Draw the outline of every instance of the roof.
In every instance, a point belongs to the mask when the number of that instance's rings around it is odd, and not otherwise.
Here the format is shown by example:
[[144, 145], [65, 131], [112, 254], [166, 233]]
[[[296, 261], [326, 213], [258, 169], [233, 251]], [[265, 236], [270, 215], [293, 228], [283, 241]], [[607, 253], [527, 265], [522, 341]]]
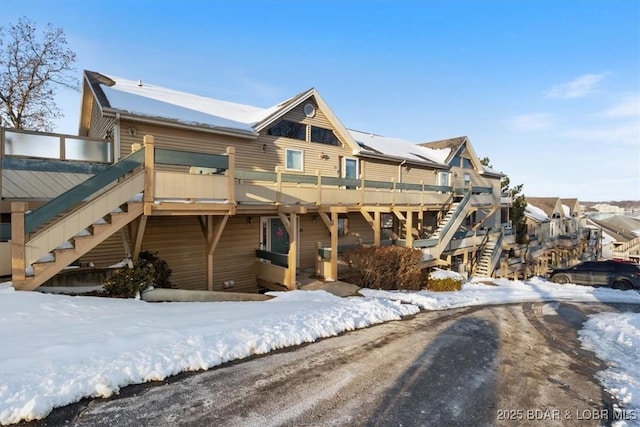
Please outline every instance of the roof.
[[550, 220], [549, 217], [544, 210], [540, 208], [529, 203], [525, 207], [525, 216], [534, 220], [538, 222], [546, 222]]
[[[172, 125], [196, 127], [200, 129], [254, 138], [264, 129], [309, 98], [313, 97], [335, 129], [341, 134], [354, 155], [364, 156], [393, 161], [406, 161], [438, 168], [448, 169], [447, 161], [454, 154], [455, 140], [458, 148], [469, 139], [465, 137], [452, 138], [448, 147], [443, 141], [432, 143], [441, 145], [432, 147], [374, 134], [346, 129], [313, 87], [271, 107], [263, 108], [223, 101], [156, 86], [139, 80], [135, 81], [91, 71], [84, 71], [85, 79], [100, 107], [103, 114], [112, 115], [116, 114], [136, 120], [158, 121]], [[502, 175], [485, 167], [485, 173]]]
[[103, 112], [117, 112], [131, 115], [135, 117], [173, 121], [188, 125], [200, 126], [219, 129], [233, 130], [250, 134], [255, 133], [254, 126], [281, 108], [290, 100], [269, 108], [262, 108], [218, 100], [165, 88], [140, 81], [134, 81], [114, 76], [110, 76], [90, 71], [85, 71], [86, 78]]
[[527, 196], [526, 199], [527, 203], [540, 209], [549, 217], [552, 217], [556, 211], [556, 207], [559, 200], [559, 198], [555, 197], [531, 197]]
[[615, 235], [617, 241], [630, 241], [640, 236], [640, 219], [623, 215], [615, 215], [608, 218], [596, 220], [597, 219], [590, 219], [593, 223], [607, 230], [611, 234]]
[[360, 154], [380, 154], [397, 158], [428, 163], [434, 166], [438, 166], [443, 168], [447, 167], [445, 162], [451, 150], [446, 148], [440, 149], [432, 149], [396, 138], [388, 137], [365, 132], [348, 129], [349, 133], [360, 147]]
[[489, 167], [481, 164], [467, 136], [460, 136], [451, 138], [427, 142], [419, 143], [420, 146], [432, 149], [448, 149], [449, 153], [445, 161], [448, 165], [453, 158], [453, 157], [459, 153], [462, 148], [466, 146], [470, 154], [477, 169], [482, 169], [480, 172], [485, 175], [489, 175], [500, 178], [506, 175]]

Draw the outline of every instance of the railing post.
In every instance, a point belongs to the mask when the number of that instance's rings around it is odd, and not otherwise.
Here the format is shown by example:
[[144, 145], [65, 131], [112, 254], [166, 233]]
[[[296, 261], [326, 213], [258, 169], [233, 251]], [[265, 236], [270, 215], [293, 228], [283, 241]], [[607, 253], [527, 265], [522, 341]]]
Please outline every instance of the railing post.
[[392, 185], [392, 189], [391, 194], [392, 192], [391, 203], [393, 205], [395, 205], [396, 195], [395, 196], [396, 188], [396, 182], [395, 177], [392, 177], [391, 179]]
[[154, 137], [151, 135], [145, 135], [143, 138], [143, 143], [145, 151], [145, 157], [144, 164], [145, 176], [144, 195], [143, 199], [144, 203], [144, 215], [151, 215], [151, 207], [154, 201], [155, 173], [155, 150]]
[[228, 158], [227, 179], [227, 187], [228, 194], [227, 199], [230, 204], [233, 205], [235, 204], [235, 151], [235, 147], [227, 147], [226, 152]]
[[317, 194], [316, 205], [322, 205], [322, 179], [321, 175], [320, 170], [316, 170], [317, 182]]
[[281, 202], [282, 184], [282, 179], [281, 174], [282, 174], [280, 166], [276, 166], [275, 168], [276, 176], [276, 197], [275, 204], [280, 206]]
[[59, 154], [60, 160], [66, 160], [66, 140], [64, 135], [59, 136]]
[[11, 205], [11, 262], [12, 280], [16, 289], [19, 282], [24, 281], [26, 264], [25, 259], [25, 213], [28, 208], [28, 202], [13, 202]]

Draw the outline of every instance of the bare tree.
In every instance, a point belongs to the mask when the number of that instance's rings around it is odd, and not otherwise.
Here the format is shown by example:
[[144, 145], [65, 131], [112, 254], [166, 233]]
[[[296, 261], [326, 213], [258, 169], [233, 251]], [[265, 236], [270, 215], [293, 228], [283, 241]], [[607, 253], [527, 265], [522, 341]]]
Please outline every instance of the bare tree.
[[76, 54], [68, 48], [64, 31], [49, 24], [39, 35], [34, 23], [23, 16], [4, 33], [6, 28], [0, 28], [0, 119], [2, 126], [31, 130], [50, 131], [53, 127], [53, 120], [62, 117], [62, 113], [57, 106], [54, 99], [58, 85], [77, 90], [77, 78], [73, 77], [75, 69], [72, 67], [76, 60]]

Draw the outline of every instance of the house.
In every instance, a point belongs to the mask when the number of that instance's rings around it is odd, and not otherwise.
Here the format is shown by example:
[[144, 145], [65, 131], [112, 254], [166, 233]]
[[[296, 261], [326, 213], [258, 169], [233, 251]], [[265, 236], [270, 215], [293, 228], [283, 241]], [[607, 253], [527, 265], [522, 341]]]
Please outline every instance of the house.
[[591, 226], [602, 231], [603, 236], [606, 236], [609, 250], [603, 253], [603, 257], [608, 258], [621, 259], [634, 261], [640, 264], [640, 219], [624, 215], [616, 215], [603, 219], [590, 218], [588, 222]]
[[[310, 271], [329, 280], [339, 279], [341, 251], [359, 244], [394, 244], [421, 249], [425, 267], [442, 266], [492, 276], [501, 254], [502, 234], [500, 179], [502, 175], [481, 165], [467, 137], [452, 141], [417, 144], [345, 128], [316, 90], [312, 88], [267, 109], [211, 99], [90, 71], [84, 71], [79, 136], [40, 135], [3, 130], [3, 158], [3, 236], [11, 235], [11, 272], [16, 289], [35, 289], [73, 262], [105, 268], [126, 257], [135, 260], [142, 250], [156, 252], [173, 269], [172, 280], [179, 288], [255, 292], [260, 286], [272, 289], [295, 289], [298, 271]], [[16, 177], [38, 174], [42, 187], [53, 181], [62, 182], [63, 173], [76, 175], [40, 197], [35, 197], [39, 188], [30, 188]], [[44, 156], [29, 149], [35, 137], [57, 138], [55, 153]], [[8, 192], [10, 174], [15, 178], [13, 194]]]
[[534, 269], [537, 274], [545, 274], [548, 267], [568, 267], [576, 264], [581, 261], [598, 259], [601, 249], [600, 242], [601, 238], [598, 230], [587, 226], [586, 218], [577, 198], [542, 197], [526, 197], [527, 204], [525, 215], [529, 239], [527, 250], [527, 259], [528, 267]]

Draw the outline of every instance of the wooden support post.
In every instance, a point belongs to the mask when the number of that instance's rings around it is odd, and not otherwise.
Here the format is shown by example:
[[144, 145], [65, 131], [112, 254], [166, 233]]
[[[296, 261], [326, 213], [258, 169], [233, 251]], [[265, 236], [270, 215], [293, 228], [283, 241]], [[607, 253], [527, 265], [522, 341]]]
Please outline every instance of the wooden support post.
[[133, 232], [130, 238], [133, 244], [132, 259], [137, 260], [141, 251], [141, 248], [144, 234], [148, 217], [149, 216], [143, 215], [133, 222], [134, 226], [132, 228]]
[[317, 185], [317, 193], [316, 202], [315, 204], [319, 206], [322, 204], [322, 179], [321, 175], [320, 170], [316, 170], [317, 182], [316, 187]]
[[235, 203], [235, 147], [227, 147], [226, 152], [228, 159], [228, 167], [226, 172], [227, 180], [227, 190], [228, 194], [227, 199], [230, 205], [234, 205]]
[[275, 203], [276, 205], [280, 205], [281, 203], [282, 189], [282, 174], [280, 165], [275, 167], [276, 177], [276, 186]]
[[406, 215], [405, 232], [406, 241], [405, 246], [411, 248], [413, 248], [413, 212], [409, 211], [408, 211]]
[[373, 228], [374, 232], [374, 245], [376, 246], [380, 246], [381, 244], [381, 215], [380, 211], [376, 210], [374, 213], [374, 224]]
[[331, 237], [331, 275], [333, 280], [338, 280], [338, 212], [331, 212], [331, 225], [330, 229]]
[[288, 268], [288, 287], [292, 290], [296, 288], [297, 266], [297, 248], [298, 244], [297, 239], [298, 220], [298, 216], [295, 212], [290, 214], [289, 226], [290, 230], [289, 235]]
[[215, 227], [213, 225], [213, 216], [209, 214], [206, 218], [206, 246], [205, 250], [206, 254], [206, 263], [207, 289], [212, 292], [214, 283], [213, 278], [213, 258], [215, 250], [221, 238], [222, 233], [230, 216], [229, 214], [225, 214]]
[[21, 282], [25, 281], [25, 270], [26, 266], [25, 255], [25, 213], [28, 209], [28, 202], [13, 202], [11, 205], [11, 258], [12, 280], [16, 289], [19, 289]]
[[144, 168], [145, 172], [145, 176], [144, 195], [143, 199], [144, 205], [144, 215], [150, 215], [152, 206], [154, 202], [155, 172], [155, 150], [154, 137], [151, 135], [144, 135], [143, 141], [145, 152]]

